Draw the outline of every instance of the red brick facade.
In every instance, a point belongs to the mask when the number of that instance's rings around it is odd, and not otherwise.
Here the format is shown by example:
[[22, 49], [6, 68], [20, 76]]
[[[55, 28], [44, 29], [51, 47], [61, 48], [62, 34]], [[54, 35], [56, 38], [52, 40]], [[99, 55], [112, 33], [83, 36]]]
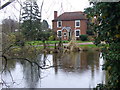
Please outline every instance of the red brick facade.
[[[62, 37], [61, 35], [62, 40], [65, 40], [72, 39], [68, 37], [72, 37], [73, 33], [75, 36], [75, 31], [78, 30], [79, 32], [78, 31], [79, 35], [86, 34], [87, 26], [87, 19], [85, 17], [84, 13], [80, 12], [70, 12], [68, 13], [72, 15], [69, 16], [72, 16], [68, 18], [66, 13], [66, 16], [64, 13], [58, 17], [57, 17], [56, 16], [57, 14], [56, 10], [54, 13], [55, 16], [54, 16], [55, 17], [57, 18], [55, 18], [54, 19], [52, 22], [52, 26], [54, 31], [57, 33], [57, 31], [61, 30]], [[76, 21], [80, 21], [80, 26], [76, 27], [76, 23], [75, 25]], [[61, 24], [61, 27], [57, 27], [59, 26], [57, 25], [60, 20]], [[66, 34], [63, 35], [64, 32], [68, 33], [69, 32], [72, 34], [68, 35], [69, 34], [65, 35]], [[77, 15], [77, 18], [71, 14], [73, 13], [77, 13], [74, 15]], [[80, 16], [79, 18], [78, 14], [82, 15], [80, 14], [84, 15], [82, 17]], [[70, 30], [63, 30], [67, 28], [68, 26]], [[78, 38], [80, 37], [76, 36], [74, 37]], [[66, 18], [63, 17], [67, 16], [66, 17]], [[56, 37], [59, 38], [61, 37]]]

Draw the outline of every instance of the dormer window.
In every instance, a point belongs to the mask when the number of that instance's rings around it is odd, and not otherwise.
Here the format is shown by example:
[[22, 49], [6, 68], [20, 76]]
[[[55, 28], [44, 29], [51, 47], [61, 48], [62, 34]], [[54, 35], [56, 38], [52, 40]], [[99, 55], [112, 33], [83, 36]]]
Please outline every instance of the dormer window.
[[57, 21], [57, 27], [60, 28], [62, 27], [62, 21]]
[[80, 27], [80, 20], [75, 20], [75, 27]]

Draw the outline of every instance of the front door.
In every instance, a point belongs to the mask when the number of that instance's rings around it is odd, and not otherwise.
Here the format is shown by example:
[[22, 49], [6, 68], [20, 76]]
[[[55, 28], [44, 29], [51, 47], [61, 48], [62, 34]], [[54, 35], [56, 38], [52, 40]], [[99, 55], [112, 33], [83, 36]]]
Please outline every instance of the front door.
[[62, 33], [62, 39], [64, 40], [68, 40], [67, 30], [63, 30]]

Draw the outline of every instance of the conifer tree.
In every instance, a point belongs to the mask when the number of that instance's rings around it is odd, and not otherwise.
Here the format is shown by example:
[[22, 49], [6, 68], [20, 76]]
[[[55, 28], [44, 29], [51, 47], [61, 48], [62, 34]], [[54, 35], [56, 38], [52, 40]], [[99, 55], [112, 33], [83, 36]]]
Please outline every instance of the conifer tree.
[[22, 21], [21, 19], [22, 23], [21, 26], [22, 32], [28, 41], [29, 40], [38, 40], [40, 35], [41, 29], [41, 13], [38, 6], [36, 1], [25, 1], [22, 9]]

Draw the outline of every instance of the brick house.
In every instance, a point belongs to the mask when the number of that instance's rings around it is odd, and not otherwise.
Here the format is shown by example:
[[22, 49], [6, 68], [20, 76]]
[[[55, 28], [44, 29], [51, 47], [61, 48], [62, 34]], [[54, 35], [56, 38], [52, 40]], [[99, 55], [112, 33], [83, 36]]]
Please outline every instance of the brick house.
[[61, 38], [63, 40], [70, 40], [74, 37], [76, 39], [78, 39], [80, 35], [85, 34], [86, 34], [87, 26], [87, 19], [84, 13], [80, 11], [78, 12], [66, 12], [62, 14], [59, 16], [57, 16], [57, 11], [54, 11], [54, 20], [52, 20], [52, 26], [54, 31], [56, 32], [57, 36], [56, 38], [58, 39]]

